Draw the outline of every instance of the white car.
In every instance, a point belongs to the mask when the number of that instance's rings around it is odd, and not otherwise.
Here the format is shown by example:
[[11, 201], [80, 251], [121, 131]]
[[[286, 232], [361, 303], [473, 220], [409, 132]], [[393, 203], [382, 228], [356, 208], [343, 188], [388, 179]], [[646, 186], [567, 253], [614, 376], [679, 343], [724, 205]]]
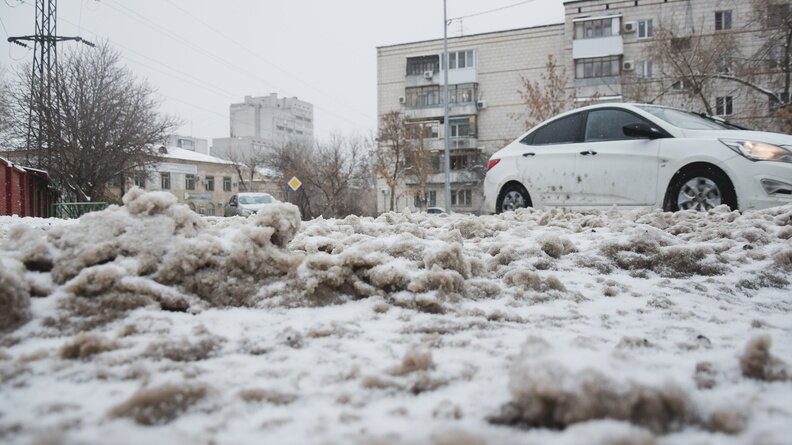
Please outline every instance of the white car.
[[244, 193], [239, 193], [232, 196], [224, 208], [224, 216], [250, 216], [265, 206], [279, 201], [269, 194], [265, 193], [248, 192]]
[[722, 204], [739, 210], [756, 209], [792, 203], [792, 135], [746, 130], [719, 119], [662, 106], [635, 104], [601, 104], [569, 111], [542, 123], [494, 154], [489, 161], [484, 185], [485, 205], [489, 212], [499, 213], [521, 207], [584, 209], [618, 206], [625, 208], [662, 208], [668, 211], [692, 209], [704, 211]]

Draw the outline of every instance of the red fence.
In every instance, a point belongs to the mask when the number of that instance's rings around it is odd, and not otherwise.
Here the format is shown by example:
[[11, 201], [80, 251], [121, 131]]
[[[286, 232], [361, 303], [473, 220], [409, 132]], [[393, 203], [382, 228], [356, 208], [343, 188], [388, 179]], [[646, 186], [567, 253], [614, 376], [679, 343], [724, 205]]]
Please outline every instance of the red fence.
[[56, 201], [57, 193], [48, 187], [49, 183], [49, 176], [45, 171], [19, 166], [4, 158], [0, 158], [0, 215], [12, 215], [38, 217], [49, 217], [49, 204]]

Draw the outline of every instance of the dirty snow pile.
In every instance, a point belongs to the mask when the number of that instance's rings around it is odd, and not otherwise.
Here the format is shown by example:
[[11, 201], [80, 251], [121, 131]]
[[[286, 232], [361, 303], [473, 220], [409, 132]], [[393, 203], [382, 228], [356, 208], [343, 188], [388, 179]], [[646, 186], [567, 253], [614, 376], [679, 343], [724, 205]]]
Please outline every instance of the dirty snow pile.
[[782, 444], [792, 438], [792, 206], [741, 213], [718, 207], [708, 213], [610, 210], [576, 213], [527, 209], [495, 216], [388, 213], [376, 218], [302, 221], [291, 204], [274, 204], [247, 218], [201, 218], [166, 193], [131, 190], [120, 205], [70, 221], [0, 217], [0, 443], [337, 444]]

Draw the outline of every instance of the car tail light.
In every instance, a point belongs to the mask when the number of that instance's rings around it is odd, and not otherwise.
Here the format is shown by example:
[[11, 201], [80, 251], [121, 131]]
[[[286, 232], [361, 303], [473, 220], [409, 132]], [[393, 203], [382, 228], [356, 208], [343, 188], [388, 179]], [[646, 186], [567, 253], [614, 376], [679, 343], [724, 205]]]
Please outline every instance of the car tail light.
[[485, 171], [489, 171], [490, 170], [500, 162], [500, 159], [490, 159], [487, 166]]

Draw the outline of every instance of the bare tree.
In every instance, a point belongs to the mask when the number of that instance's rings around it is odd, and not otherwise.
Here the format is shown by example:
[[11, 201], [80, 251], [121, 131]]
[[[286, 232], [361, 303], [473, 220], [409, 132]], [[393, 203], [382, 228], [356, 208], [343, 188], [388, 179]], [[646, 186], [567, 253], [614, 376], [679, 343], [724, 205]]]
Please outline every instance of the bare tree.
[[31, 96], [32, 70], [22, 73], [12, 88], [13, 130], [17, 140], [26, 140], [28, 117], [31, 113], [43, 116], [43, 133], [48, 145], [39, 152], [37, 147], [16, 147], [27, 151], [33, 166], [46, 169], [57, 183], [67, 199], [91, 201], [108, 197], [107, 184], [116, 177], [125, 180], [159, 159], [155, 145], [164, 141], [167, 134], [176, 124], [175, 119], [161, 116], [157, 111], [159, 104], [152, 89], [145, 83], [137, 80], [129, 70], [120, 65], [118, 52], [105, 43], [97, 48], [80, 47], [71, 51], [61, 58], [58, 81], [54, 86], [50, 100], [46, 101], [37, 95]]
[[649, 52], [654, 60], [658, 61], [661, 68], [660, 72], [663, 83], [658, 96], [661, 96], [672, 90], [682, 91], [691, 99], [697, 101], [707, 114], [716, 114], [713, 110], [712, 93], [715, 87], [715, 79], [721, 76], [734, 76], [735, 64], [735, 55], [739, 53], [738, 44], [733, 33], [722, 33], [706, 34], [702, 32], [693, 33], [674, 24], [669, 26], [661, 25], [654, 28], [655, 39], [649, 48]]
[[10, 148], [13, 140], [12, 137], [12, 107], [10, 87], [6, 78], [6, 69], [0, 65], [0, 152], [1, 152]]
[[[792, 69], [792, 8], [789, 3], [776, 0], [751, 0], [752, 11], [749, 23], [748, 34], [741, 32], [704, 32], [705, 26], [679, 26], [672, 17], [655, 27], [655, 37], [646, 54], [661, 67], [659, 79], [632, 82], [627, 94], [633, 98], [642, 95], [643, 101], [652, 102], [671, 92], [683, 92], [693, 104], [709, 114], [717, 114], [713, 102], [713, 92], [717, 89], [731, 88], [735, 91], [739, 90], [768, 99], [753, 114], [766, 114], [768, 102], [777, 122], [771, 124], [773, 130], [789, 131], [791, 126], [790, 93]], [[758, 40], [760, 45], [747, 45], [744, 39], [746, 34]]]
[[374, 194], [372, 182], [370, 176], [369, 154], [372, 146], [369, 140], [361, 136], [344, 137], [339, 135], [332, 135], [328, 141], [319, 142], [314, 146], [295, 141], [274, 148], [266, 159], [265, 166], [275, 171], [284, 183], [294, 176], [301, 180], [302, 186], [295, 192], [289, 192], [290, 200], [300, 208], [303, 218], [308, 219], [320, 216], [334, 218], [341, 217], [351, 214], [370, 214], [370, 204]]
[[568, 80], [566, 70], [556, 62], [555, 58], [551, 53], [546, 60], [545, 70], [540, 76], [540, 80], [531, 81], [528, 77], [520, 77], [524, 88], [518, 92], [527, 108], [527, 117], [524, 122], [526, 128], [530, 128], [547, 119], [571, 108], [573, 103], [573, 98], [568, 91]]
[[398, 187], [406, 175], [412, 168], [409, 164], [409, 159], [414, 149], [415, 131], [414, 126], [409, 125], [403, 114], [397, 111], [392, 111], [387, 113], [380, 119], [378, 137], [378, 146], [374, 156], [373, 169], [376, 175], [384, 180], [390, 191], [389, 209], [393, 211], [395, 207], [396, 193]]
[[429, 201], [427, 189], [431, 175], [438, 173], [438, 169], [433, 162], [435, 156], [426, 142], [426, 133], [430, 128], [424, 123], [416, 123], [412, 124], [408, 123], [408, 136], [415, 138], [410, 148], [407, 153], [405, 163], [410, 169], [406, 171], [406, 175], [412, 178], [417, 187], [412, 190], [413, 195], [418, 197], [422, 207], [426, 207]]
[[583, 101], [579, 101], [575, 88], [570, 87], [566, 69], [557, 63], [554, 56], [549, 54], [545, 66], [545, 71], [540, 75], [540, 79], [533, 81], [524, 76], [520, 77], [523, 89], [517, 91], [526, 107], [526, 112], [514, 115], [515, 120], [523, 119], [526, 130], [556, 115], [573, 108], [588, 105], [599, 97], [599, 93]]
[[225, 151], [222, 157], [232, 162], [239, 181], [239, 187], [240, 191], [254, 192], [258, 190], [257, 182], [258, 172], [267, 164], [267, 155], [264, 150], [251, 149], [248, 147], [235, 147], [231, 146]]

